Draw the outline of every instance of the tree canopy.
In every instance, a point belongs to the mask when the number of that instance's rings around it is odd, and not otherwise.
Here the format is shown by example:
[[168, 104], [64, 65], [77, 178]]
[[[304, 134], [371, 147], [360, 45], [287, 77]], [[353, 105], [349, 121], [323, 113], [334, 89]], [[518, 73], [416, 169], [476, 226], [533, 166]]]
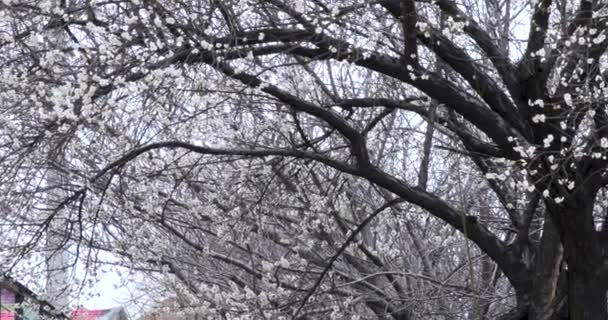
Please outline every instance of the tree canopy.
[[608, 171], [607, 47], [608, 4], [600, 0], [344, 0], [224, 0], [5, 0], [0, 3], [0, 217], [2, 232], [0, 257], [7, 261], [2, 272], [25, 273], [60, 253], [68, 253], [67, 266], [86, 266], [88, 277], [99, 277], [100, 252], [112, 252], [116, 263], [148, 274], [150, 290], [169, 290], [185, 313], [220, 319], [573, 319], [607, 319]]

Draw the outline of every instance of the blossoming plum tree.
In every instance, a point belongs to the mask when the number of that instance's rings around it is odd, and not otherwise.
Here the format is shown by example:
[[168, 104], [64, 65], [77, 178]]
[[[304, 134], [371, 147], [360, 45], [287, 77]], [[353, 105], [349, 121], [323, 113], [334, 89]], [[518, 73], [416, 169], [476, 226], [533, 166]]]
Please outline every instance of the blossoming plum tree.
[[[606, 68], [608, 5], [597, 0], [432, 0], [325, 1], [237, 0], [56, 0], [23, 1], [5, 0], [0, 3], [0, 150], [2, 222], [6, 232], [1, 253], [11, 264], [36, 259], [49, 232], [62, 237], [65, 248], [94, 272], [98, 250], [112, 252], [131, 268], [147, 271], [165, 288], [173, 288], [189, 311], [217, 318], [410, 318], [607, 319], [606, 292], [608, 284], [606, 202], [608, 131]], [[66, 229], [49, 228], [53, 221]]]

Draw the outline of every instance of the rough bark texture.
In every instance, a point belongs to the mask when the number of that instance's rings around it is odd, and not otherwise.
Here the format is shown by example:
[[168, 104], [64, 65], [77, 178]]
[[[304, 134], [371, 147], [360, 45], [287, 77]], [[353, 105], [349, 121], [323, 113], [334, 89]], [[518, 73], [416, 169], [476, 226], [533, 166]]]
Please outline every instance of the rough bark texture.
[[579, 270], [568, 270], [568, 291], [569, 319], [574, 320], [603, 320], [608, 319], [606, 304], [606, 290], [603, 284], [599, 281], [597, 276], [588, 272]]
[[573, 320], [602, 319], [608, 319], [606, 299], [606, 287], [601, 278], [602, 263], [603, 259], [598, 234], [595, 228], [593, 218], [593, 210], [595, 195], [595, 190], [589, 184], [581, 187], [563, 207], [559, 208], [549, 206], [553, 218], [559, 221], [559, 228], [562, 232], [562, 240], [567, 267], [567, 278], [569, 318]]
[[534, 282], [533, 293], [533, 298], [531, 304], [530, 320], [545, 320], [552, 319], [557, 310], [557, 287], [560, 274], [560, 269], [563, 255], [563, 251], [557, 231], [551, 219], [547, 217], [544, 222], [543, 233], [536, 258], [536, 263], [533, 282]]

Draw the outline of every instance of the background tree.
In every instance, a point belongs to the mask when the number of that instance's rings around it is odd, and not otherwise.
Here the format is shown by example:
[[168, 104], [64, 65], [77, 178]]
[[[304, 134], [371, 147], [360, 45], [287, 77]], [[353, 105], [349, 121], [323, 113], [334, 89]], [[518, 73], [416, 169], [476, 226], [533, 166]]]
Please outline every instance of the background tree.
[[[84, 1], [5, 1], [0, 4], [1, 96], [0, 148], [3, 225], [12, 230], [4, 240], [5, 257], [13, 263], [38, 257], [45, 232], [59, 232], [74, 261], [82, 261], [94, 271], [98, 250], [111, 250], [133, 268], [172, 273], [162, 283], [173, 286], [191, 312], [222, 317], [288, 317], [383, 318], [453, 317], [523, 319], [606, 319], [605, 193], [608, 140], [605, 78], [607, 6], [603, 1], [419, 1], [409, 0], [359, 1]], [[63, 33], [70, 41], [48, 41], [48, 31]], [[66, 195], [50, 206], [41, 204], [58, 191]], [[64, 173], [61, 180], [48, 179], [49, 169]], [[48, 229], [52, 222], [65, 225], [65, 233]]]

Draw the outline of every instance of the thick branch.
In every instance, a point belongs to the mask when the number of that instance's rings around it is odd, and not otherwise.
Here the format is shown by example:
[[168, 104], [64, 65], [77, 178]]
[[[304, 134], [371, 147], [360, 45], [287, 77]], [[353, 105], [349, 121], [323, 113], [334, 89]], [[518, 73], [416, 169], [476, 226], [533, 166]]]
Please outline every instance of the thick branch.
[[372, 168], [362, 172], [359, 175], [380, 186], [390, 191], [396, 195], [409, 202], [417, 205], [446, 222], [458, 230], [464, 233], [466, 222], [467, 237], [473, 241], [478, 247], [495, 261], [511, 282], [516, 287], [522, 285], [520, 272], [526, 268], [522, 265], [518, 265], [506, 251], [505, 244], [487, 229], [477, 222], [472, 219], [462, 219], [462, 213], [434, 195], [417, 188], [413, 188], [391, 176], [376, 168]]
[[528, 78], [534, 75], [537, 71], [541, 58], [539, 57], [532, 57], [532, 54], [537, 52], [544, 47], [546, 38], [550, 14], [550, 7], [552, 3], [552, 0], [541, 0], [536, 5], [532, 18], [529, 31], [528, 44], [524, 54], [518, 66], [519, 70], [518, 71], [520, 78]]

